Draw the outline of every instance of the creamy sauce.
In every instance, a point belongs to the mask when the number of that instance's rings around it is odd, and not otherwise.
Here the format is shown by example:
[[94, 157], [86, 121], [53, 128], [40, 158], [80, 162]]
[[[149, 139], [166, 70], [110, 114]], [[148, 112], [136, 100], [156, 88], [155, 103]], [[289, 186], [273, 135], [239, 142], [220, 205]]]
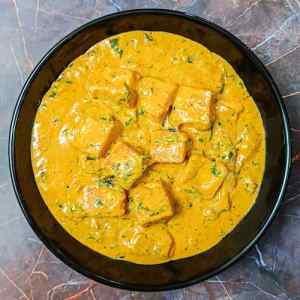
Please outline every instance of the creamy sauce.
[[199, 44], [181, 36], [162, 32], [133, 31], [114, 36], [97, 44], [71, 63], [52, 85], [43, 98], [37, 113], [32, 135], [32, 163], [36, 181], [42, 196], [53, 215], [68, 232], [82, 243], [100, 253], [116, 259], [121, 259], [142, 264], [155, 264], [191, 256], [207, 250], [214, 246], [238, 224], [254, 204], [263, 177], [265, 162], [265, 134], [259, 111], [240, 78], [226, 61]]

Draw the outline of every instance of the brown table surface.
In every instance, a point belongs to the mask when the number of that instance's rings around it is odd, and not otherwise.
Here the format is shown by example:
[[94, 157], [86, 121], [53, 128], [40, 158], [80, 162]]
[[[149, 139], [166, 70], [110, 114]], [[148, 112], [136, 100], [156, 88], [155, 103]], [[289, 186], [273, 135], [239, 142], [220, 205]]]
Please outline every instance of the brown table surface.
[[[171, 299], [300, 299], [300, 64], [300, 0], [175, 0], [12, 0], [0, 0], [0, 195], [0, 300], [24, 299], [81, 299]], [[278, 217], [260, 241], [247, 255], [226, 271], [211, 279], [188, 288], [169, 292], [155, 293], [129, 292], [108, 287], [94, 282], [82, 276], [65, 265], [50, 253], [31, 230], [19, 208], [13, 191], [8, 168], [7, 146], [9, 125], [13, 108], [22, 85], [33, 67], [47, 50], [68, 33], [80, 25], [96, 17], [122, 10], [147, 7], [166, 8], [184, 11], [209, 19], [226, 28], [252, 48], [265, 64], [277, 82], [287, 106], [291, 123], [293, 150], [293, 164], [287, 192]]]

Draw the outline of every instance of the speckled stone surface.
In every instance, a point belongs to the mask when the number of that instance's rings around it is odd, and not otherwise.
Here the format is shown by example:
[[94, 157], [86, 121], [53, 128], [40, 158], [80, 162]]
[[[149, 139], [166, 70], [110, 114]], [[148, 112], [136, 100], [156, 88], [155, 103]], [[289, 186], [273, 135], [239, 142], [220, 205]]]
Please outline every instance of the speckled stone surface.
[[[300, 0], [145, 0], [0, 0], [0, 296], [0, 300], [20, 299], [24, 300], [63, 299], [76, 300], [101, 299], [105, 300], [118, 299], [270, 299], [300, 299]], [[9, 125], [13, 109], [22, 85], [34, 66], [48, 49], [68, 33], [80, 25], [96, 17], [122, 10], [147, 7], [166, 8], [180, 10], [203, 17], [223, 26], [242, 40], [261, 58], [278, 83], [290, 115], [293, 147], [293, 164], [287, 192], [278, 217], [259, 242], [248, 254], [232, 267], [215, 277], [203, 283], [187, 288], [170, 292], [154, 293], [129, 292], [111, 288], [91, 281], [70, 269], [52, 255], [42, 244], [32, 231], [21, 212], [12, 189], [8, 167], [7, 149]]]

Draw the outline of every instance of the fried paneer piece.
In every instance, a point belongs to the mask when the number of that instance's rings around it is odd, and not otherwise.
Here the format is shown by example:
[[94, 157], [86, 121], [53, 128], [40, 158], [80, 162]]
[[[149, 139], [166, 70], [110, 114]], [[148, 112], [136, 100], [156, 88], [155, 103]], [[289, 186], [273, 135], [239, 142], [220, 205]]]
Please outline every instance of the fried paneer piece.
[[223, 163], [216, 161], [212, 161], [208, 159], [205, 159], [194, 181], [197, 187], [203, 198], [210, 199], [214, 197], [216, 193], [219, 189], [224, 181], [228, 172], [226, 168]]
[[250, 158], [259, 146], [261, 142], [261, 138], [254, 127], [250, 125], [246, 124], [245, 126], [241, 125], [242, 126], [238, 126], [238, 131], [236, 149], [237, 147], [236, 169], [237, 171], [241, 171], [240, 170], [244, 164], [244, 162]]
[[229, 133], [224, 127], [222, 122], [218, 122], [214, 124], [212, 137], [210, 141], [208, 142], [204, 151], [207, 157], [213, 160], [218, 160], [225, 164], [229, 170], [234, 170], [235, 166], [236, 155], [236, 151], [234, 143], [230, 139]]
[[193, 150], [198, 150], [196, 151], [203, 152], [206, 148], [207, 150], [207, 144], [210, 140], [212, 135], [212, 130], [201, 130], [193, 126], [193, 124], [182, 124], [180, 127], [180, 131], [186, 133], [191, 140], [192, 142], [192, 146]]
[[105, 158], [103, 162], [103, 167], [106, 173], [112, 175], [118, 182], [120, 186], [127, 190], [132, 186], [139, 177], [141, 177], [144, 171], [147, 166], [145, 156], [140, 153], [132, 147], [126, 143], [119, 140], [111, 149], [109, 153]]
[[79, 199], [78, 202], [85, 214], [92, 217], [96, 216], [111, 217], [119, 217], [124, 215], [126, 211], [127, 196], [124, 190], [120, 187], [108, 187], [92, 185], [90, 186], [85, 186]]
[[106, 68], [105, 70], [100, 72], [96, 69], [91, 75], [88, 88], [89, 93], [94, 99], [112, 101], [127, 105], [129, 107], [133, 107], [136, 105], [137, 97], [136, 88], [137, 82], [140, 76], [137, 72], [122, 68]]
[[173, 255], [174, 242], [173, 238], [169, 232], [164, 224], [155, 224], [148, 227], [137, 226], [133, 227], [128, 227], [121, 230], [119, 237], [120, 243], [126, 248], [128, 252], [140, 256], [146, 256], [151, 257], [157, 259], [167, 259]]
[[201, 155], [197, 153], [192, 153], [185, 165], [184, 169], [180, 172], [176, 178], [175, 182], [175, 186], [178, 187], [183, 185], [187, 182], [191, 181], [198, 173], [203, 163], [205, 158]]
[[142, 127], [137, 124], [136, 124], [128, 128], [127, 128], [123, 131], [122, 135], [122, 139], [127, 143], [131, 145], [136, 149], [144, 153], [148, 153], [150, 150], [150, 135], [149, 131], [147, 127]]
[[224, 164], [218, 161], [213, 161], [204, 157], [196, 155], [191, 155], [191, 162], [188, 162], [183, 172], [178, 177], [178, 179], [176, 179], [175, 186], [176, 195], [180, 198], [192, 198], [195, 196], [199, 197], [204, 200], [212, 199], [216, 194], [219, 190], [223, 183], [228, 173], [227, 169]]
[[74, 130], [74, 135], [72, 143], [74, 147], [78, 148], [79, 150], [88, 154], [92, 157], [97, 157], [104, 156], [112, 143], [115, 141], [120, 134], [122, 130], [122, 126], [120, 122], [114, 119], [112, 115], [103, 115], [96, 119], [89, 117], [86, 118], [77, 124]]
[[164, 119], [168, 111], [174, 100], [175, 94], [177, 90], [177, 85], [170, 83], [165, 82], [158, 79], [153, 78], [149, 77], [145, 77], [139, 81], [138, 86], [138, 94], [139, 98], [138, 103], [138, 109], [140, 114], [142, 113], [147, 118], [149, 118], [156, 122], [161, 123]]
[[237, 182], [237, 179], [234, 173], [229, 173], [226, 178], [221, 188], [214, 197], [214, 198], [207, 201], [203, 204], [203, 215], [210, 220], [214, 220], [218, 218], [222, 213], [227, 211], [230, 210], [231, 206], [231, 194], [235, 187]]
[[65, 114], [58, 136], [58, 140], [59, 144], [70, 144], [82, 152], [94, 158], [98, 158], [105, 155], [110, 146], [122, 132], [122, 124], [114, 118], [111, 109], [103, 105], [92, 103], [87, 99], [82, 99], [82, 101], [74, 102], [69, 111]]
[[232, 102], [224, 101], [219, 101], [216, 105], [216, 122], [220, 122], [230, 138], [232, 143], [234, 143], [236, 139], [237, 127], [237, 123], [238, 119], [244, 108], [242, 103], [238, 100], [234, 101], [230, 101]]
[[130, 191], [129, 198], [130, 199], [129, 208], [130, 212], [136, 216], [137, 220], [140, 224], [144, 226], [166, 220], [170, 219], [174, 215], [173, 200], [170, 192], [167, 186], [161, 179], [157, 181], [143, 182], [140, 183]]
[[183, 162], [186, 156], [188, 149], [188, 137], [185, 133], [177, 132], [179, 131], [173, 132], [166, 130], [156, 130], [151, 133], [150, 154], [153, 162], [166, 163], [179, 163]]
[[202, 130], [206, 130], [210, 128], [215, 118], [215, 100], [211, 91], [199, 89], [188, 87], [180, 86], [177, 93], [175, 100], [173, 104], [172, 111], [169, 118], [170, 122], [173, 126], [177, 127], [182, 124], [188, 124], [192, 123], [196, 127]]

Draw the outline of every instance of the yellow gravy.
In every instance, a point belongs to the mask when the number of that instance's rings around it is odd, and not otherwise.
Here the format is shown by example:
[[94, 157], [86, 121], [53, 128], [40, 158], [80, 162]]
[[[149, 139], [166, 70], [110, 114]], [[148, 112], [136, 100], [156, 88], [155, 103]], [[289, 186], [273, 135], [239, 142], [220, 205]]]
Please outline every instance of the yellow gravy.
[[36, 116], [32, 136], [32, 163], [36, 181], [44, 201], [60, 224], [74, 237], [82, 243], [104, 255], [141, 264], [155, 264], [191, 256], [210, 249], [235, 227], [247, 213], [254, 203], [263, 177], [265, 161], [265, 134], [259, 111], [240, 78], [226, 61], [200, 44], [181, 36], [163, 32], [132, 31], [111, 37], [98, 43], [72, 62], [62, 73], [44, 96]]

